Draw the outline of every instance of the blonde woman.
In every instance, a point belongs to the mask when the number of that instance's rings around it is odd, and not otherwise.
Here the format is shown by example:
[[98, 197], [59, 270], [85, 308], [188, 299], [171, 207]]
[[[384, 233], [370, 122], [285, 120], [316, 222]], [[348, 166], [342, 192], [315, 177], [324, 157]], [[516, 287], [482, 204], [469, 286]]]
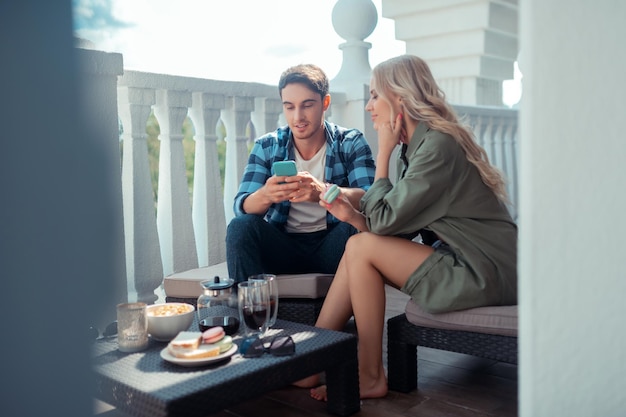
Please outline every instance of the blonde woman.
[[[507, 197], [503, 177], [489, 162], [486, 153], [474, 140], [471, 130], [460, 123], [435, 81], [427, 64], [417, 56], [403, 55], [384, 62], [374, 68], [370, 85], [370, 98], [366, 106], [378, 135], [375, 182], [360, 201], [360, 211], [353, 207], [347, 198], [340, 195], [331, 205], [322, 199], [319, 203], [337, 218], [352, 225], [361, 232], [350, 238], [317, 322], [318, 327], [340, 330], [353, 315], [358, 331], [358, 355], [361, 398], [381, 397], [387, 395], [387, 383], [382, 358], [382, 342], [385, 306], [384, 284], [400, 289], [427, 311], [436, 313], [490, 305], [517, 304], [517, 275], [516, 271], [517, 229], [506, 208]], [[398, 167], [399, 176], [394, 185], [389, 178], [390, 156], [397, 145], [402, 147]], [[314, 387], [320, 383], [317, 375], [298, 382], [299, 386]], [[326, 400], [326, 391], [324, 386], [310, 390], [314, 398]], [[419, 234], [424, 238], [421, 242], [411, 240]]]

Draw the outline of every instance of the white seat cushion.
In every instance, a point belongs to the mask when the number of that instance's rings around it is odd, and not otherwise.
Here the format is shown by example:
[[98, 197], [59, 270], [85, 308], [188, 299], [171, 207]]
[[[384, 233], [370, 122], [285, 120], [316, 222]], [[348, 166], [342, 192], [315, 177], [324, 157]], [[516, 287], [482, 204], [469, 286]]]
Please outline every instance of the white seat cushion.
[[[215, 276], [224, 277], [228, 277], [228, 270], [225, 262], [211, 266], [193, 269], [173, 274], [164, 278], [163, 286], [166, 296], [180, 298], [197, 298], [202, 292], [201, 281], [210, 279]], [[326, 296], [334, 275], [330, 274], [314, 273], [309, 273], [305, 274], [289, 274], [277, 275], [279, 298], [301, 298], [316, 299]]]
[[410, 300], [405, 309], [407, 320], [411, 323], [419, 326], [451, 330], [457, 330], [517, 337], [518, 331], [518, 309], [517, 305], [511, 306], [495, 306], [481, 307], [445, 313], [434, 314], [428, 313], [421, 309], [417, 304]]

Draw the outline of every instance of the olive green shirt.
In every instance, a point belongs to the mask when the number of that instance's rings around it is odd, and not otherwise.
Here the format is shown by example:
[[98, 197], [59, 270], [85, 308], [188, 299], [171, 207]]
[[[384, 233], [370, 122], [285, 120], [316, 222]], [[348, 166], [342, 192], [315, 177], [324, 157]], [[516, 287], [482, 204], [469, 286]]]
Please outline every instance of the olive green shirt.
[[[476, 167], [468, 161], [463, 150], [454, 138], [449, 135], [429, 129], [425, 123], [420, 122], [406, 150], [407, 167], [400, 159], [398, 163], [399, 178], [394, 186], [388, 178], [378, 179], [361, 199], [361, 209], [371, 232], [383, 235], [413, 235], [422, 228], [432, 230], [447, 244], [454, 258], [443, 272], [433, 266], [441, 255], [436, 252], [411, 277], [407, 283], [408, 292], [418, 304], [430, 311], [444, 311], [488, 305], [508, 305], [517, 303], [517, 228], [506, 207], [483, 182]], [[428, 284], [421, 282], [425, 277], [429, 280]], [[436, 277], [438, 270], [442, 276]]]

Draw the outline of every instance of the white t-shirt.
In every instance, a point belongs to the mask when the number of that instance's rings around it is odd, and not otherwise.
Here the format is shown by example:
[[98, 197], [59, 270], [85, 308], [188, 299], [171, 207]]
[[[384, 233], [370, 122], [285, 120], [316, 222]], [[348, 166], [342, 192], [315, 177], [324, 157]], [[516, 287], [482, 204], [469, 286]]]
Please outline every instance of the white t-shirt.
[[[301, 203], [292, 203], [290, 208], [287, 222], [285, 227], [287, 232], [294, 233], [309, 233], [327, 229], [326, 214], [326, 209], [320, 206], [318, 202], [303, 202]], [[324, 172], [326, 157], [326, 144], [309, 160], [304, 160], [295, 148], [295, 160], [298, 172], [303, 171], [307, 171], [320, 181], [324, 182]]]

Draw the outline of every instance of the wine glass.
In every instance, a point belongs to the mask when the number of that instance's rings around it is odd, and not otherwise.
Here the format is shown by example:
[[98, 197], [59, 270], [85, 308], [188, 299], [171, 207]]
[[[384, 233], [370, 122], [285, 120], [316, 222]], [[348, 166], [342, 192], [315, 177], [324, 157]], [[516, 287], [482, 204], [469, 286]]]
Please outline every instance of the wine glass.
[[269, 286], [267, 281], [246, 281], [238, 284], [238, 301], [240, 320], [244, 325], [244, 329], [246, 336], [254, 336], [263, 337], [268, 328], [270, 308], [269, 307]]
[[270, 315], [268, 325], [268, 329], [274, 326], [276, 322], [278, 307], [279, 298], [277, 280], [276, 275], [270, 274], [259, 274], [257, 275], [253, 275], [248, 278], [249, 281], [266, 281], [269, 286], [269, 295]]

